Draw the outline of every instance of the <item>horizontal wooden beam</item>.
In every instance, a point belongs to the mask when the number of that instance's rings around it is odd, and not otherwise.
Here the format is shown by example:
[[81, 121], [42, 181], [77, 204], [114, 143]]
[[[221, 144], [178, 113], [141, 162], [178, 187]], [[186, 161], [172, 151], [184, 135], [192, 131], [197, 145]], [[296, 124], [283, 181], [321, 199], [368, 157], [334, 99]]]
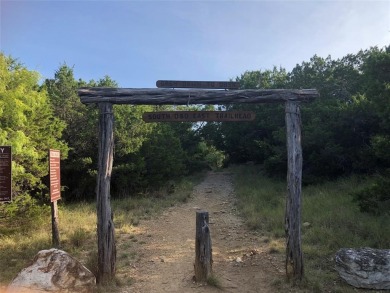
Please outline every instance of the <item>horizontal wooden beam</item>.
[[310, 101], [320, 96], [316, 89], [260, 89], [238, 90], [207, 90], [193, 89], [189, 90], [171, 89], [146, 89], [118, 88], [92, 87], [90, 88], [80, 88], [78, 92], [81, 102], [86, 104], [91, 103], [97, 103], [108, 102], [114, 104], [154, 105], [179, 105], [202, 104], [229, 104], [246, 103], [250, 104], [263, 103], [270, 103], [290, 101]]

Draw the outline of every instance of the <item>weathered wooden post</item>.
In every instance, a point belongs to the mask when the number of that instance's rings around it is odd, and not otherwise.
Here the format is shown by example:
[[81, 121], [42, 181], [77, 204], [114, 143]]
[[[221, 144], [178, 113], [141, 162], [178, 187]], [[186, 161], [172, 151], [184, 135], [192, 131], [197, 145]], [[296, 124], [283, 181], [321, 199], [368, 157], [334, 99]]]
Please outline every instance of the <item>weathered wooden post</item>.
[[52, 226], [52, 246], [59, 249], [60, 245], [59, 226], [59, 221], [58, 210], [57, 201], [53, 201], [55, 202], [51, 202], [51, 206]]
[[196, 211], [196, 224], [195, 247], [195, 262], [194, 266], [195, 272], [195, 280], [198, 282], [206, 281], [211, 274], [212, 270], [212, 249], [210, 233], [209, 224], [209, 217], [208, 212], [204, 211]]
[[114, 232], [113, 216], [110, 203], [110, 184], [113, 162], [113, 148], [114, 144], [113, 133], [113, 120], [112, 103], [99, 103], [100, 116], [99, 117], [99, 159], [98, 163], [97, 194], [97, 225], [98, 247], [98, 271], [97, 282], [103, 284], [108, 283], [115, 275], [116, 251]]
[[286, 273], [288, 278], [293, 277], [294, 279], [301, 280], [304, 274], [303, 257], [301, 243], [301, 189], [302, 167], [301, 129], [301, 123], [299, 102], [287, 100], [285, 108], [286, 115], [287, 151], [288, 160], [287, 183], [287, 192], [285, 218], [286, 244]]

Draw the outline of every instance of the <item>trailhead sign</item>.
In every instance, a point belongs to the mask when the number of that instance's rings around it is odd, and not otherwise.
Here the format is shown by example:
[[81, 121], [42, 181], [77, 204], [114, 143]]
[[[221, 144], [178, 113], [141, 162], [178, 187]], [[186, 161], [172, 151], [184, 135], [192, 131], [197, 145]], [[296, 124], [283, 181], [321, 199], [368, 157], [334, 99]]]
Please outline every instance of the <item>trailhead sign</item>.
[[60, 172], [60, 151], [58, 150], [49, 150], [49, 164], [50, 186], [50, 194], [51, 202], [58, 201], [61, 197], [61, 193]]
[[[211, 122], [211, 121], [220, 122], [254, 121], [255, 117], [255, 113], [251, 111], [161, 111], [157, 112], [147, 112], [143, 114], [143, 120], [146, 122], [193, 122], [204, 121]], [[211, 89], [238, 90], [240, 85], [239, 82], [225, 81], [189, 81], [167, 80], [158, 80], [155, 85], [159, 88], [188, 88]]]
[[209, 121], [227, 122], [246, 121], [253, 121], [255, 118], [255, 113], [251, 111], [161, 111], [157, 112], [145, 112], [142, 117], [145, 122], [186, 122]]
[[12, 189], [11, 185], [12, 171], [12, 163], [11, 146], [0, 146], [0, 202], [8, 202], [12, 200]]

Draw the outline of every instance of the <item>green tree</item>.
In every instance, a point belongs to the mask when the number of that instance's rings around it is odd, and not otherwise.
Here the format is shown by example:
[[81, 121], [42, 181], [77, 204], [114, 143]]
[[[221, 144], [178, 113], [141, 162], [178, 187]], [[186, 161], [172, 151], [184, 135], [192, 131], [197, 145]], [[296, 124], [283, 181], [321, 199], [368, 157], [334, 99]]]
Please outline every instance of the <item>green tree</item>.
[[155, 188], [165, 184], [168, 181], [172, 179], [180, 178], [188, 172], [184, 164], [185, 158], [185, 153], [181, 145], [180, 140], [175, 134], [169, 124], [160, 123], [156, 127], [149, 140], [145, 141], [142, 148], [142, 154], [145, 160], [146, 173], [148, 185]]
[[[55, 73], [53, 79], [46, 79], [44, 86], [48, 93], [53, 106], [55, 115], [65, 123], [66, 127], [64, 130], [62, 138], [68, 143], [70, 149], [68, 159], [63, 162], [62, 167], [62, 182], [65, 186], [64, 197], [70, 200], [80, 198], [92, 197], [94, 194], [96, 175], [97, 157], [97, 126], [98, 112], [96, 106], [93, 105], [87, 106], [81, 103], [77, 93], [78, 87], [90, 85], [81, 80], [76, 81], [74, 77], [73, 68], [63, 64]], [[97, 83], [91, 80], [92, 85]]]
[[30, 71], [13, 58], [0, 53], [0, 145], [8, 145], [12, 146], [13, 158], [13, 197], [23, 196], [28, 197], [29, 195], [42, 198], [47, 193], [47, 189], [43, 179], [48, 175], [48, 152], [50, 148], [55, 149], [60, 149], [64, 159], [67, 156], [68, 148], [65, 142], [61, 140], [61, 134], [66, 125], [53, 115], [53, 110], [49, 101], [46, 91], [39, 88], [39, 73]]
[[[390, 123], [389, 49], [372, 48], [355, 54], [349, 54], [342, 58], [334, 60], [329, 56], [325, 58], [315, 55], [309, 60], [297, 65], [290, 73], [281, 68], [271, 70], [246, 72], [235, 79], [241, 83], [241, 88], [316, 88], [320, 94], [320, 98], [311, 103], [301, 105], [303, 126], [304, 178], [309, 183], [321, 178], [327, 179], [350, 173], [372, 173], [380, 166], [385, 167], [389, 165], [387, 157], [389, 143]], [[228, 154], [231, 162], [239, 162], [252, 161], [264, 164], [267, 171], [272, 174], [279, 174], [284, 176], [286, 167], [285, 129], [284, 122], [284, 105], [258, 105], [254, 106], [234, 105], [226, 109], [236, 109], [255, 110], [257, 119], [252, 123], [229, 124], [223, 123], [214, 126], [216, 132], [221, 132], [224, 141], [218, 145]]]
[[[251, 161], [258, 163], [267, 163], [267, 166], [285, 165], [285, 158], [278, 153], [281, 145], [284, 145], [284, 135], [280, 136], [280, 131], [284, 126], [284, 114], [283, 105], [272, 104], [246, 105], [235, 104], [226, 107], [227, 110], [250, 110], [255, 112], [256, 116], [255, 121], [251, 122], [230, 123], [232, 122], [221, 123], [216, 127], [216, 131], [220, 132], [224, 142], [219, 146], [226, 154], [230, 162], [235, 163], [241, 163]], [[279, 88], [288, 88], [289, 76], [285, 69], [275, 67], [271, 70], [246, 72], [236, 79], [240, 84], [240, 89]]]
[[[117, 83], [108, 76], [98, 80], [84, 81], [74, 79], [73, 68], [63, 64], [56, 72], [53, 79], [46, 80], [45, 84], [57, 115], [65, 122], [66, 126], [62, 138], [67, 141], [70, 147], [69, 158], [63, 163], [64, 183], [66, 185], [65, 196], [70, 200], [94, 198], [96, 184], [98, 145], [98, 108], [94, 105], [85, 105], [81, 103], [76, 90], [80, 87], [118, 87]], [[114, 105], [114, 131], [115, 145], [114, 162], [112, 178], [112, 193], [131, 193], [143, 186], [145, 181], [145, 165], [142, 156], [140, 158], [140, 148], [153, 129], [155, 125], [142, 122], [142, 112], [153, 110], [151, 106]]]
[[374, 155], [377, 158], [378, 164], [381, 168], [390, 168], [390, 88], [390, 46], [383, 49], [372, 48], [362, 69], [364, 80], [364, 85], [366, 89], [365, 94], [365, 98], [370, 102], [374, 112], [376, 113], [379, 125], [376, 129], [375, 134], [371, 136], [371, 142], [370, 140]]

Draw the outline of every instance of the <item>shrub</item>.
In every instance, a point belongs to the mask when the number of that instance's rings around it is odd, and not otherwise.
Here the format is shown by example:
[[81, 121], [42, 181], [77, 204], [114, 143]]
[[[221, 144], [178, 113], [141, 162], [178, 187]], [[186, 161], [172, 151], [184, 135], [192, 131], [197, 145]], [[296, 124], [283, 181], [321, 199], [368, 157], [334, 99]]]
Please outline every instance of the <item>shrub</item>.
[[390, 176], [380, 176], [376, 181], [369, 186], [363, 189], [352, 194], [355, 202], [357, 202], [359, 206], [361, 212], [364, 212], [375, 215], [379, 215], [387, 213], [390, 214]]

